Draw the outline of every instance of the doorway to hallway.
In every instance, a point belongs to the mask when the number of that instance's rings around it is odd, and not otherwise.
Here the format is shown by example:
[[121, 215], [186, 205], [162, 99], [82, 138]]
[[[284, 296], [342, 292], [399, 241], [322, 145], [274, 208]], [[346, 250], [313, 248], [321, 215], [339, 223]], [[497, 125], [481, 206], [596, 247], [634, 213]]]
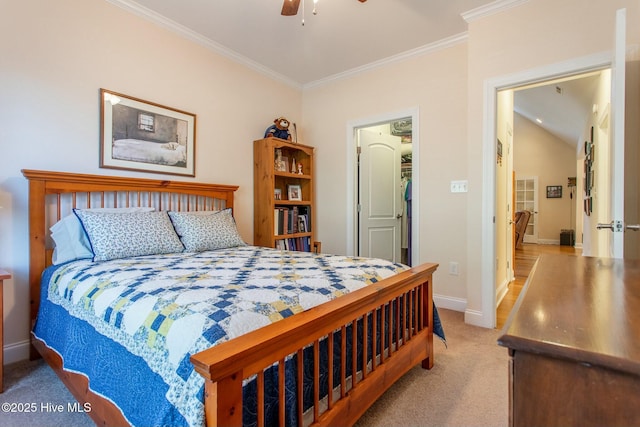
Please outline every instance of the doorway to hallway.
[[[583, 145], [589, 133], [587, 129], [594, 120], [593, 105], [603, 104], [610, 82], [607, 70], [603, 69], [578, 74], [572, 73], [530, 84], [524, 84], [500, 90], [497, 123], [498, 137], [506, 142], [506, 156], [496, 167], [496, 212], [505, 214], [496, 216], [496, 264], [495, 283], [497, 308], [514, 285], [519, 250], [515, 244], [516, 224], [513, 215], [520, 211], [528, 211], [528, 223], [524, 232], [524, 242], [560, 245], [562, 233], [572, 236], [579, 235], [578, 244], [582, 244], [582, 192], [573, 192], [576, 181], [580, 184], [583, 179], [581, 164]], [[515, 179], [512, 189], [506, 178], [514, 175]], [[602, 197], [607, 190], [603, 184], [599, 189]], [[606, 148], [604, 137], [600, 139], [602, 149]], [[508, 232], [500, 232], [506, 227]]]

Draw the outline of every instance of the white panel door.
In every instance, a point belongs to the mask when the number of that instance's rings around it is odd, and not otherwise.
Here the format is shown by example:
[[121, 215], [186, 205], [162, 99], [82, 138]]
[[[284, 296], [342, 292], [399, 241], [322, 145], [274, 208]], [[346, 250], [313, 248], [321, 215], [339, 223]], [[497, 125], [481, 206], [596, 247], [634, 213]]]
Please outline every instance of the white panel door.
[[401, 222], [402, 210], [400, 137], [363, 130], [359, 130], [359, 139], [361, 151], [359, 161], [359, 203], [360, 207], [359, 222], [359, 254], [363, 256], [381, 258], [400, 263], [401, 257]]

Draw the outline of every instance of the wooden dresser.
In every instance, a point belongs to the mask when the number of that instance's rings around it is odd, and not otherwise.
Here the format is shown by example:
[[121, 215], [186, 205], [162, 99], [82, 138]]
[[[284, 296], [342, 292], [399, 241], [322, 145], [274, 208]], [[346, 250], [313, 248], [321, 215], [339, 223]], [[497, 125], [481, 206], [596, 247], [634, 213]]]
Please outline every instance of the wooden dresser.
[[537, 263], [497, 343], [508, 348], [511, 358], [509, 364], [510, 426], [640, 426], [640, 261], [619, 260], [559, 255], [543, 255]]

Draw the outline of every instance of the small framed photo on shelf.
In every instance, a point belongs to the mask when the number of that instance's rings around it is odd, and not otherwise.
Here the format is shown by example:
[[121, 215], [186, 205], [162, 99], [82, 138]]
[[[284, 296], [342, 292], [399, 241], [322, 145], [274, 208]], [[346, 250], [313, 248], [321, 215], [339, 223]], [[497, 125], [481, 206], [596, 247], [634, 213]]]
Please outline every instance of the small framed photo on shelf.
[[303, 233], [307, 232], [308, 230], [307, 220], [306, 215], [299, 215], [298, 220], [298, 232]]
[[282, 190], [279, 188], [274, 188], [274, 199], [277, 200], [282, 200]]
[[288, 200], [301, 201], [302, 199], [301, 189], [300, 185], [288, 185]]
[[562, 198], [562, 186], [558, 185], [556, 186], [548, 186], [546, 187], [547, 191], [547, 198]]

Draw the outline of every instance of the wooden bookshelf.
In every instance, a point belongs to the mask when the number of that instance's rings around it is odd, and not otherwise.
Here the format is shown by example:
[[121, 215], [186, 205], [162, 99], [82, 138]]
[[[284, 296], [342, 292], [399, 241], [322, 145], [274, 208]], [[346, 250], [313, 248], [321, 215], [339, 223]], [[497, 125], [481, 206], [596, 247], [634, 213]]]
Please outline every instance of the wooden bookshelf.
[[[267, 138], [254, 141], [254, 245], [292, 250], [315, 251], [319, 245], [315, 242], [314, 205], [314, 148], [312, 147], [276, 138]], [[276, 159], [282, 159], [286, 170], [278, 170]], [[291, 166], [295, 158], [295, 167]], [[275, 196], [278, 190], [280, 196]]]

